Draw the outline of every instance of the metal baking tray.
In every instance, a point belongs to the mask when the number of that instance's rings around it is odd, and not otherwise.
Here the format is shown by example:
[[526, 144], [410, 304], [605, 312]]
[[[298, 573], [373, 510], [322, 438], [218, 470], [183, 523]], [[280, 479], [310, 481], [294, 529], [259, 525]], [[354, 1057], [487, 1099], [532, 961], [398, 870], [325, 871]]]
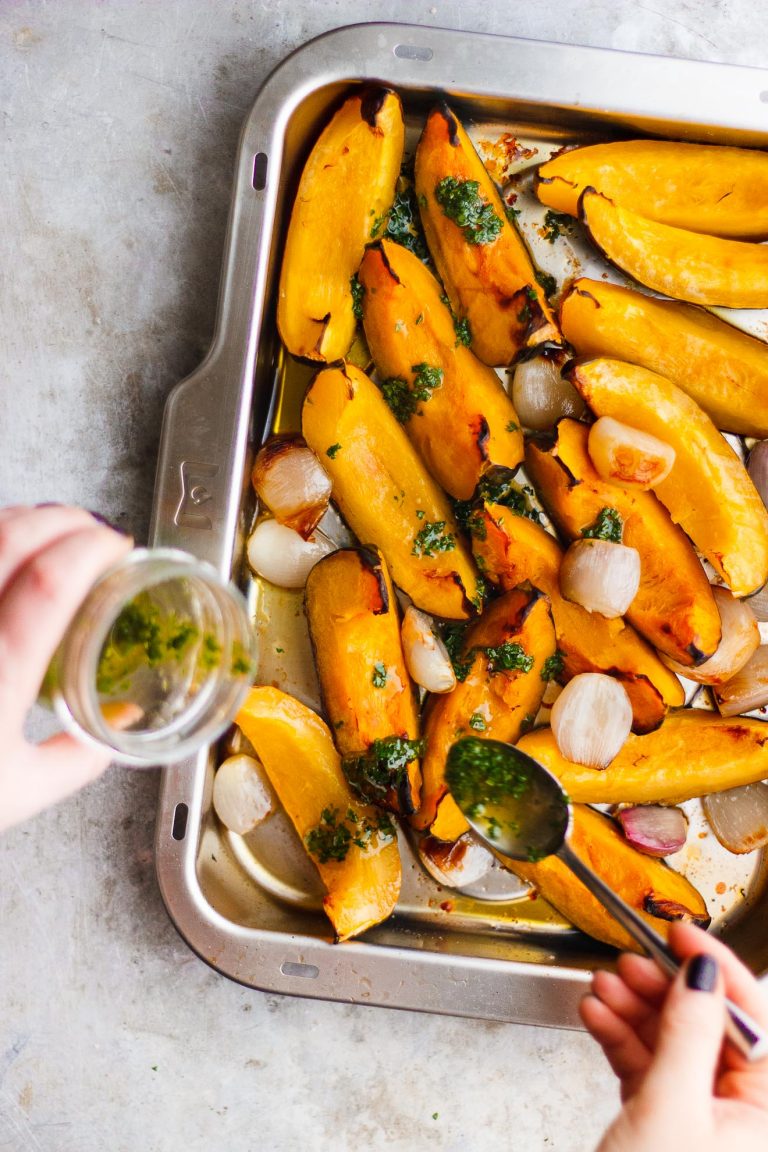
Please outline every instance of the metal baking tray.
[[[275, 297], [283, 237], [299, 173], [312, 143], [340, 97], [360, 83], [373, 81], [396, 88], [403, 100], [411, 148], [425, 113], [440, 98], [447, 98], [481, 145], [510, 132], [519, 144], [510, 155], [522, 227], [540, 267], [562, 279], [579, 271], [615, 277], [574, 234], [565, 244], [549, 245], [540, 237], [541, 208], [529, 192], [526, 171], [563, 143], [644, 135], [767, 147], [768, 71], [393, 24], [365, 24], [333, 31], [293, 53], [266, 81], [244, 126], [237, 161], [215, 336], [206, 361], [173, 391], [165, 409], [150, 543], [183, 548], [240, 579], [243, 537], [254, 511], [247, 479], [252, 450], [271, 430], [297, 427], [301, 394], [313, 370], [284, 356], [275, 329]], [[198, 955], [233, 980], [268, 991], [546, 1025], [578, 1027], [576, 1007], [593, 967], [610, 962], [613, 952], [570, 928], [507, 873], [492, 873], [488, 887], [459, 892], [440, 889], [425, 873], [402, 833], [403, 891], [395, 915], [357, 940], [335, 947], [322, 908], [319, 882], [286, 819], [278, 813], [247, 839], [224, 832], [212, 815], [210, 800], [216, 748], [198, 757], [163, 770], [156, 839], [157, 874], [164, 901], [179, 932]], [[694, 802], [688, 846], [677, 862], [703, 891], [717, 931], [761, 974], [768, 970], [766, 867], [762, 856], [732, 857], [707, 835]], [[312, 703], [318, 698], [299, 595], [248, 585], [262, 648], [261, 680], [277, 683]], [[764, 313], [728, 316], [765, 335]]]

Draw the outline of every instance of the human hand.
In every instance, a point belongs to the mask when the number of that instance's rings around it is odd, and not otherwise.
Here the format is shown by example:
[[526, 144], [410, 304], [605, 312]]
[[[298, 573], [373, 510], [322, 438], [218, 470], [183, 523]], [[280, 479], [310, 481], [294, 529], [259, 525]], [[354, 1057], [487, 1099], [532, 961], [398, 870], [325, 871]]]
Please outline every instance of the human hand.
[[64, 797], [101, 773], [110, 761], [108, 752], [80, 743], [67, 734], [58, 734], [38, 745], [29, 744], [24, 735], [24, 721], [36, 699], [47, 667], [73, 615], [96, 579], [131, 549], [132, 540], [98, 524], [87, 511], [61, 506], [37, 506], [0, 509], [0, 739], [0, 830], [21, 821]]
[[749, 1014], [763, 1029], [768, 1029], [768, 1004], [755, 978], [724, 944], [692, 925], [672, 924], [668, 941], [677, 958], [686, 962], [672, 983], [651, 959], [635, 955], [621, 955], [617, 974], [598, 970], [593, 977], [592, 993], [583, 1000], [580, 1010], [583, 1023], [601, 1046], [621, 1085], [622, 1111], [603, 1137], [597, 1152], [678, 1152], [682, 1149], [709, 1152], [731, 1149], [757, 1150], [768, 1147], [768, 1058], [751, 1064], [724, 1040], [726, 995]]

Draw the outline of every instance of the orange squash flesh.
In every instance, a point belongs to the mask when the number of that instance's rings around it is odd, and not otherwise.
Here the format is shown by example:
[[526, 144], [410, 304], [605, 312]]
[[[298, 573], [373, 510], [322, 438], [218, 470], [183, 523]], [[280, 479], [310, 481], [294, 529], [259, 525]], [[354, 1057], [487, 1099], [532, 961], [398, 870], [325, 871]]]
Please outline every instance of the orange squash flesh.
[[595, 414], [611, 416], [658, 437], [675, 448], [676, 459], [669, 476], [654, 488], [657, 497], [738, 598], [756, 592], [768, 578], [768, 513], [742, 462], [700, 407], [678, 387], [664, 377], [640, 367], [609, 359], [599, 359], [575, 366], [570, 378]]
[[[574, 805], [570, 843], [575, 853], [621, 896], [649, 925], [666, 938], [670, 923], [676, 919], [685, 919], [706, 927], [710, 920], [703, 898], [688, 880], [660, 860], [641, 853], [629, 845], [612, 820], [585, 805]], [[557, 856], [550, 856], [536, 863], [503, 862], [520, 878], [535, 885], [540, 894], [574, 925], [593, 937], [622, 950], [643, 951], [638, 945]]]
[[[398, 605], [384, 558], [375, 548], [337, 550], [318, 563], [308, 575], [305, 600], [308, 620], [324, 703], [336, 745], [343, 757], [367, 751], [374, 741], [397, 735], [413, 741], [419, 737], [419, 712], [402, 650]], [[402, 788], [389, 790], [386, 807], [408, 816], [419, 806], [420, 770], [417, 758], [408, 765]]]
[[768, 725], [761, 721], [742, 717], [724, 718], [715, 713], [697, 709], [686, 709], [669, 713], [661, 728], [646, 735], [631, 735], [606, 770], [594, 770], [567, 760], [559, 753], [551, 728], [540, 728], [522, 738], [518, 746], [555, 774], [572, 800], [584, 803], [609, 804], [676, 803], [768, 778]]
[[579, 198], [586, 188], [592, 187], [620, 205], [660, 223], [722, 237], [768, 239], [768, 155], [757, 150], [656, 140], [633, 140], [590, 145], [561, 154], [539, 167], [535, 191], [542, 203], [558, 211], [577, 216]]
[[[445, 105], [430, 112], [415, 155], [415, 183], [427, 243], [456, 315], [470, 322], [473, 352], [488, 365], [508, 365], [521, 349], [548, 340], [560, 340], [555, 319], [535, 275], [530, 256], [519, 233], [507, 219], [504, 205], [496, 188], [461, 123]], [[444, 178], [477, 181], [481, 198], [492, 208], [502, 226], [497, 237], [488, 244], [469, 243], [459, 225], [445, 215], [434, 191]]]
[[404, 126], [400, 98], [392, 91], [378, 89], [357, 92], [339, 108], [314, 145], [302, 174], [289, 225], [280, 275], [277, 320], [281, 339], [292, 355], [328, 363], [346, 355], [353, 341], [356, 325], [350, 284], [377, 223], [380, 228], [394, 200], [404, 147]]
[[557, 442], [548, 450], [533, 439], [527, 445], [525, 466], [557, 528], [570, 540], [580, 538], [583, 531], [594, 524], [603, 508], [616, 508], [623, 522], [623, 543], [638, 550], [641, 563], [640, 587], [625, 617], [655, 648], [687, 666], [701, 662], [715, 651], [720, 639], [721, 623], [709, 582], [690, 542], [653, 492], [626, 489], [601, 480], [591, 463], [587, 450], [588, 427], [571, 420], [559, 422]]
[[642, 284], [662, 294], [692, 303], [737, 308], [762, 308], [768, 306], [768, 246], [708, 236], [658, 223], [619, 206], [592, 189], [582, 194], [580, 215], [591, 239], [609, 260]]
[[[323, 811], [336, 812], [338, 820], [346, 820], [350, 831], [358, 836], [365, 823], [376, 826], [381, 817], [373, 806], [363, 804], [352, 793], [342, 771], [339, 756], [327, 727], [315, 713], [293, 698], [273, 687], [254, 687], [250, 692], [234, 720], [256, 751], [279, 798], [304, 845], [308, 834], [321, 824]], [[363, 846], [350, 842], [344, 860], [323, 862], [311, 855], [327, 891], [323, 905], [340, 942], [358, 935], [391, 914], [400, 895], [401, 867], [396, 837], [375, 831], [369, 836], [363, 832]], [[355, 824], [349, 824], [349, 812], [355, 815]]]
[[384, 240], [380, 246], [367, 249], [358, 277], [364, 289], [363, 320], [367, 341], [381, 380], [396, 378], [406, 383], [411, 393], [423, 365], [440, 373], [440, 383], [425, 400], [421, 400], [403, 426], [436, 480], [452, 497], [470, 499], [484, 470], [495, 464], [515, 470], [523, 458], [522, 435], [514, 408], [495, 372], [457, 340], [451, 313], [442, 298], [442, 287], [418, 257], [400, 245]]
[[[306, 395], [302, 412], [303, 437], [319, 458], [333, 483], [332, 495], [347, 522], [363, 544], [374, 540], [384, 555], [395, 584], [407, 592], [417, 606], [440, 618], [469, 619], [479, 601], [476, 567], [460, 535], [447, 497], [437, 486], [375, 384], [363, 372], [348, 363], [340, 367], [322, 370], [314, 379]], [[430, 525], [442, 524], [436, 545], [421, 544]]]
[[768, 344], [741, 331], [699, 307], [669, 300], [662, 300], [611, 283], [583, 278], [577, 280], [561, 304], [560, 321], [564, 336], [582, 358], [607, 357], [636, 364], [670, 379], [705, 411], [720, 430], [748, 436], [768, 438]]
[[[468, 829], [467, 823], [448, 791], [444, 773], [448, 751], [456, 740], [467, 735], [510, 742], [517, 740], [527, 718], [530, 724], [538, 710], [545, 687], [541, 674], [544, 663], [555, 652], [555, 636], [548, 599], [539, 591], [518, 589], [506, 593], [489, 606], [480, 620], [471, 626], [464, 639], [461, 659], [472, 661], [469, 672], [450, 694], [430, 697], [425, 714], [424, 731], [427, 746], [422, 765], [423, 776], [422, 803], [412, 822], [419, 829], [427, 828], [439, 839], [452, 841]], [[518, 644], [533, 661], [530, 670], [490, 671], [486, 652], [472, 653], [473, 649], [499, 646], [507, 642]], [[471, 726], [470, 719], [474, 716], [480, 728]]]
[[546, 592], [550, 599], [558, 649], [563, 657], [562, 683], [583, 672], [602, 672], [612, 675], [622, 683], [632, 703], [634, 732], [649, 732], [661, 724], [668, 706], [681, 706], [684, 702], [684, 692], [679, 680], [661, 661], [653, 649], [621, 618], [607, 619], [563, 598], [559, 588], [559, 571], [563, 552], [555, 539], [539, 525], [501, 505], [486, 505], [482, 511], [482, 528], [473, 537], [473, 549], [485, 575], [494, 583], [507, 590], [527, 581]]

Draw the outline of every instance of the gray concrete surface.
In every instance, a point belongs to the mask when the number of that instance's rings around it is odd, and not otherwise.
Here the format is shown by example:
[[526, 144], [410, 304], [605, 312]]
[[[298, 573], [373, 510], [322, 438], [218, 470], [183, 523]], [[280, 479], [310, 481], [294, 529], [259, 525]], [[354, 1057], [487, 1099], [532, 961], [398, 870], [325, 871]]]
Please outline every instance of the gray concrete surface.
[[[768, 34], [753, 4], [743, 0], [672, 0], [654, 5], [621, 0], [532, 3], [528, 0], [326, 0], [324, 4], [286, 0], [115, 0], [6, 0], [0, 7], [0, 108], [2, 115], [0, 262], [0, 502], [73, 501], [99, 510], [142, 540], [147, 529], [161, 411], [168, 391], [202, 356], [212, 332], [231, 172], [239, 126], [263, 77], [287, 51], [330, 27], [363, 20], [388, 19], [748, 64], [768, 64]], [[12, 1152], [141, 1152], [352, 1149], [505, 1149], [568, 1152], [591, 1148], [616, 1107], [615, 1089], [597, 1051], [585, 1035], [280, 998], [242, 988], [216, 975], [186, 949], [167, 919], [156, 889], [151, 855], [157, 775], [114, 769], [84, 793], [0, 840], [0, 1149]]]

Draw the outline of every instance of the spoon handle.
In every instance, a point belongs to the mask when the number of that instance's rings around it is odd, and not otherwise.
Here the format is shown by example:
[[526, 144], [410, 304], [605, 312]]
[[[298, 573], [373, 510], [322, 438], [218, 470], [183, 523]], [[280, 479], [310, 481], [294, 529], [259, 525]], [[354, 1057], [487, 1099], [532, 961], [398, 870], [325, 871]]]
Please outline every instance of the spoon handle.
[[[577, 877], [604, 905], [613, 916], [635, 939], [656, 962], [665, 973], [674, 979], [681, 965], [661, 936], [655, 931], [573, 851], [567, 841], [563, 843], [557, 854]], [[726, 1023], [726, 1034], [735, 1047], [751, 1062], [768, 1056], [768, 1036], [751, 1017], [731, 1001], [726, 999], [727, 1016]]]

